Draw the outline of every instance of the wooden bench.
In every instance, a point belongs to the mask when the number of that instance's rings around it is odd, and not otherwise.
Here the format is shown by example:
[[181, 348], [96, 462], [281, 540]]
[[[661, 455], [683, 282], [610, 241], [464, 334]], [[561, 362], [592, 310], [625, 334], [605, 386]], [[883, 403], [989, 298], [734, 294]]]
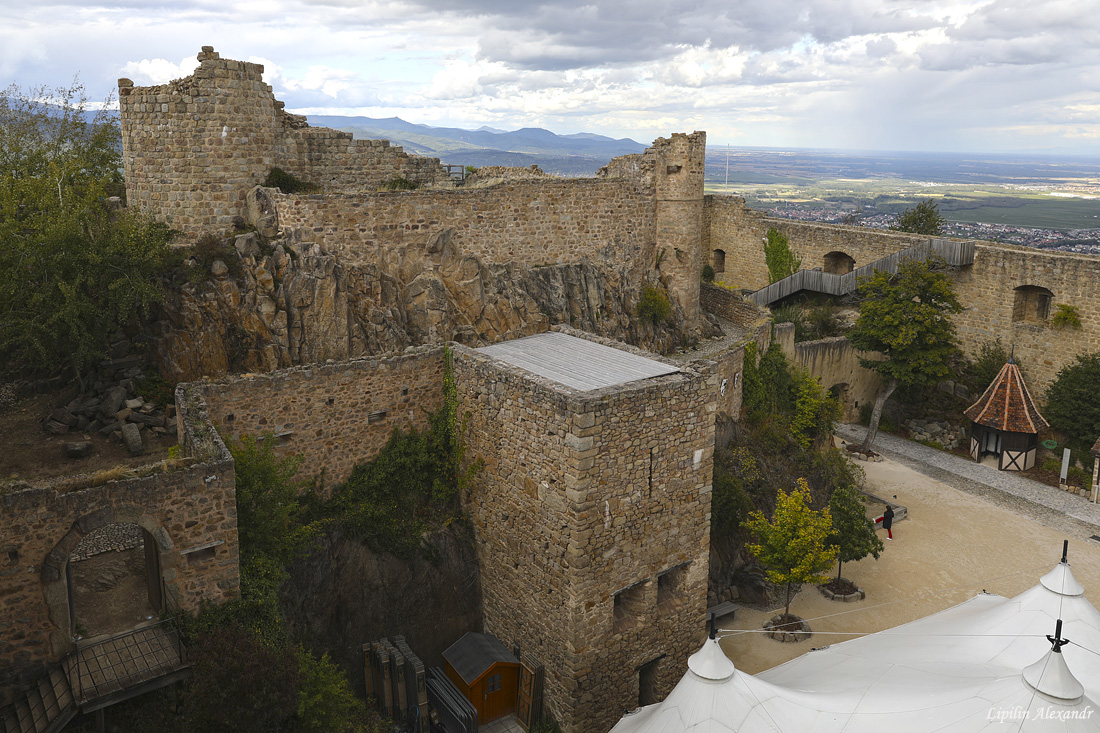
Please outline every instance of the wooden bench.
[[727, 601], [716, 605], [707, 609], [706, 618], [710, 619], [713, 613], [715, 620], [728, 616], [734, 616], [739, 605], [729, 601]]

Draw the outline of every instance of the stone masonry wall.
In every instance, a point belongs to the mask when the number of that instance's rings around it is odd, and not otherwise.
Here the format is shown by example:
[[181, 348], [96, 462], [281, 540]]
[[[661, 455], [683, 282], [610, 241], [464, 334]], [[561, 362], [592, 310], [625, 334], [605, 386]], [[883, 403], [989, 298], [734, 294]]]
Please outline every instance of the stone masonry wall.
[[882, 380], [878, 373], [860, 366], [859, 357], [868, 355], [858, 353], [845, 337], [837, 337], [795, 343], [793, 323], [776, 325], [774, 337], [789, 360], [812, 374], [826, 391], [839, 385], [843, 421], [854, 422], [858, 419], [860, 405], [874, 402], [882, 387]]
[[236, 442], [244, 435], [260, 436], [271, 433], [279, 438], [277, 452], [298, 455], [304, 459], [298, 476], [306, 479], [322, 476], [328, 487], [347, 478], [355, 464], [372, 459], [386, 443], [394, 429], [426, 428], [431, 414], [442, 406], [445, 357], [443, 345], [414, 348], [404, 353], [322, 365], [296, 367], [263, 374], [253, 374], [201, 383], [212, 421], [226, 435]]
[[[713, 463], [715, 374], [713, 365], [699, 361], [676, 374], [589, 392], [578, 392], [511, 367], [463, 347], [455, 347], [455, 371], [461, 414], [468, 414], [468, 456], [486, 461], [465, 501], [477, 533], [486, 629], [539, 659], [546, 667], [546, 704], [568, 733], [604, 733], [625, 710], [638, 705], [638, 667], [656, 659], [655, 685], [662, 697], [681, 676], [687, 656], [696, 650], [704, 632], [708, 564], [711, 473]], [[558, 326], [560, 331], [582, 337], [580, 333]]]
[[722, 352], [706, 357], [716, 364], [718, 377], [717, 412], [729, 419], [739, 420], [743, 398], [743, 372], [745, 348], [750, 341], [756, 343], [758, 355], [762, 354], [771, 343], [772, 327], [769, 310], [761, 307], [727, 289], [701, 282], [700, 291], [700, 304], [702, 309], [729, 321], [742, 330], [742, 336]]
[[[1006, 346], [1015, 347], [1016, 357], [1025, 365], [1033, 394], [1041, 395], [1056, 375], [1059, 368], [1071, 362], [1078, 353], [1100, 350], [1100, 296], [1092, 285], [1100, 280], [1100, 258], [982, 241], [976, 243], [974, 264], [952, 274], [964, 311], [953, 318], [963, 351], [973, 359], [983, 343], [999, 337]], [[724, 282], [754, 290], [767, 284], [767, 272], [763, 262], [762, 240], [768, 227], [774, 227], [786, 234], [804, 269], [823, 267], [825, 254], [838, 250], [854, 258], [856, 268], [922, 241], [928, 237], [884, 230], [813, 223], [771, 218], [745, 207], [742, 199], [722, 196], [707, 196], [704, 250], [713, 261], [715, 248], [724, 250], [727, 264]], [[1059, 304], [1074, 305], [1080, 310], [1082, 329], [1054, 329], [1049, 320], [1014, 320], [1016, 288], [1029, 285], [1047, 289], [1052, 293], [1051, 316]]]
[[42, 672], [44, 665], [57, 661], [73, 648], [66, 569], [70, 556], [84, 537], [112, 524], [136, 524], [150, 533], [157, 543], [161, 575], [172, 603], [192, 612], [203, 602], [219, 603], [239, 595], [239, 570], [233, 461], [206, 421], [201, 402], [179, 404], [188, 452], [200, 462], [170, 473], [158, 473], [139, 478], [112, 481], [81, 490], [61, 492], [47, 486], [12, 492], [0, 497], [0, 548], [3, 552], [0, 573], [0, 668], [0, 700]]
[[128, 203], [187, 233], [220, 232], [232, 226], [235, 217], [244, 216], [244, 195], [276, 166], [330, 190], [372, 190], [385, 181], [401, 176], [422, 184], [451, 185], [438, 160], [411, 156], [383, 141], [353, 140], [350, 134], [324, 128], [309, 128], [302, 117], [287, 114], [262, 79], [263, 65], [221, 58], [210, 46], [197, 55], [201, 65], [191, 76], [160, 86], [135, 87], [129, 79], [118, 80], [124, 168]]
[[369, 264], [381, 261], [389, 252], [413, 243], [450, 239], [461, 252], [474, 255], [489, 263], [521, 262], [532, 265], [572, 263], [588, 258], [605, 257], [616, 263], [638, 261], [652, 254], [655, 237], [655, 206], [652, 196], [627, 179], [546, 180], [542, 181], [518, 181], [470, 190], [437, 190], [329, 195], [295, 195], [273, 194], [280, 230], [292, 240], [320, 243], [324, 249], [348, 263]]

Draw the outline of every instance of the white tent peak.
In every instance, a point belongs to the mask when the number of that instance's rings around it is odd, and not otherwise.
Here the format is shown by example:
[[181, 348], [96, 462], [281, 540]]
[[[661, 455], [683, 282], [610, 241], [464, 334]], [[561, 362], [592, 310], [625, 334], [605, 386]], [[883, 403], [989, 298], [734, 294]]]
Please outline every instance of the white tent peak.
[[1081, 700], [1085, 689], [1072, 673], [1067, 664], [1062, 653], [1051, 648], [1041, 659], [1023, 669], [1023, 677], [1026, 683], [1034, 689], [1048, 696], [1071, 703]]
[[688, 667], [691, 672], [702, 679], [714, 681], [723, 681], [728, 679], [736, 672], [736, 668], [732, 661], [728, 658], [722, 650], [717, 639], [708, 638], [701, 649], [692, 655], [688, 661]]
[[1066, 596], [1080, 596], [1084, 594], [1084, 588], [1074, 576], [1067, 562], [1060, 562], [1049, 572], [1040, 578], [1041, 585], [1052, 592]]

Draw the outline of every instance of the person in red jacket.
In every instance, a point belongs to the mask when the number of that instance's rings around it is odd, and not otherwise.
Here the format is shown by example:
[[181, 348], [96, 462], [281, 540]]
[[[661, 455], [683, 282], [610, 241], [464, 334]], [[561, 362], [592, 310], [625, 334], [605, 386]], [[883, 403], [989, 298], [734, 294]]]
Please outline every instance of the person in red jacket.
[[888, 535], [887, 539], [892, 540], [892, 524], [894, 516], [894, 512], [891, 507], [887, 505], [882, 518], [882, 527], [887, 531]]

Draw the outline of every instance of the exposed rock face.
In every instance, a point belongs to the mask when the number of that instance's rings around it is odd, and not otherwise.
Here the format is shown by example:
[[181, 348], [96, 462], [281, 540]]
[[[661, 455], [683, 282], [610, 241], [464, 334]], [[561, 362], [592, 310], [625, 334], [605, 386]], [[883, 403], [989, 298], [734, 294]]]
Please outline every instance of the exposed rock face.
[[481, 631], [481, 597], [479, 573], [472, 537], [456, 524], [447, 529], [434, 531], [426, 540], [437, 554], [436, 563], [422, 558], [403, 560], [389, 554], [376, 554], [359, 542], [331, 534], [314, 553], [296, 564], [282, 590], [287, 626], [292, 638], [319, 652], [326, 651], [348, 671], [353, 689], [361, 690], [364, 683], [361, 644], [384, 637], [402, 635], [426, 666], [442, 666], [442, 651], [468, 631]]
[[578, 264], [534, 267], [512, 263], [486, 265], [479, 258], [457, 251], [446, 230], [423, 243], [381, 252], [373, 263], [348, 265], [311, 243], [282, 243], [262, 248], [254, 235], [242, 235], [235, 243], [241, 276], [229, 276], [235, 268], [214, 267], [209, 279], [179, 286], [169, 293], [158, 327], [157, 358], [161, 372], [172, 381], [188, 381], [229, 371], [269, 371], [277, 368], [402, 350], [408, 346], [450, 340], [474, 346], [544, 331], [552, 323], [564, 323], [657, 351], [668, 352], [680, 345], [684, 319], [677, 309], [671, 322], [658, 327], [640, 322], [633, 312], [640, 289], [635, 269], [621, 263], [587, 261]]

